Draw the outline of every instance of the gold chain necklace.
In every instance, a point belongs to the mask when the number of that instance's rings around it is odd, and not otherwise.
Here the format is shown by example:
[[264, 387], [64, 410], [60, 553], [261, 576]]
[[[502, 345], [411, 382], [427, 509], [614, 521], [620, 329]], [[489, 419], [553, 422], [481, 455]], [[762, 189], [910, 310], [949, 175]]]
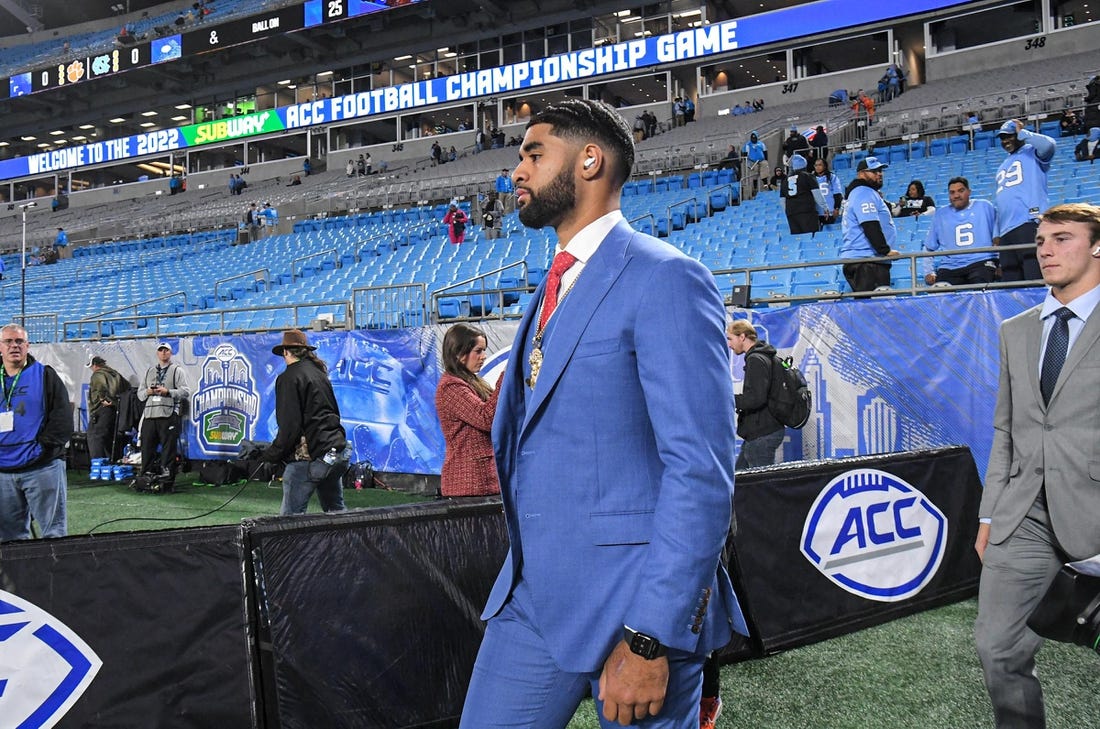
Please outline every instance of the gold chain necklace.
[[[529, 356], [530, 375], [525, 383], [533, 390], [536, 384], [543, 360], [541, 345], [545, 330], [545, 325], [536, 324], [536, 332], [533, 338], [532, 349]], [[585, 269], [582, 268], [577, 276], [559, 296], [556, 307], [560, 307]], [[543, 308], [545, 304], [545, 294], [539, 306], [536, 322], [541, 321]], [[546, 323], [548, 326], [549, 318]]]

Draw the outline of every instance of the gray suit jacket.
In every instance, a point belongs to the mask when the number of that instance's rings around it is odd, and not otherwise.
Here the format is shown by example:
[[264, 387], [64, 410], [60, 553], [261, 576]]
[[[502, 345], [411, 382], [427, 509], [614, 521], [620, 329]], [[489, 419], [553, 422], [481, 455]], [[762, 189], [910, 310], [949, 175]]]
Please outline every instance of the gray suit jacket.
[[1039, 363], [1042, 338], [1041, 305], [1005, 321], [1000, 329], [1000, 368], [999, 389], [994, 418], [994, 435], [979, 516], [991, 519], [990, 542], [998, 544], [1008, 539], [1021, 523], [1045, 482], [1051, 524], [1062, 548], [1075, 560], [1100, 554], [1100, 360], [1100, 308], [1092, 314], [1070, 351], [1047, 406], [1043, 405], [1039, 387]]

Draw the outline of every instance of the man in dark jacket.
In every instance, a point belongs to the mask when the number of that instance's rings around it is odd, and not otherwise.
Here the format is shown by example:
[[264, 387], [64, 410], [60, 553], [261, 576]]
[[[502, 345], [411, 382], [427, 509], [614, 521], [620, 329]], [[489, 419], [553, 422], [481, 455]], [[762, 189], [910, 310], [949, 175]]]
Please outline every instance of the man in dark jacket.
[[737, 470], [776, 464], [776, 451], [782, 445], [786, 429], [770, 412], [769, 399], [776, 349], [759, 339], [755, 328], [746, 320], [740, 319], [732, 322], [727, 326], [727, 344], [736, 355], [745, 355], [742, 393], [735, 395], [737, 417], [737, 434], [743, 441], [735, 466]]
[[68, 393], [62, 381], [53, 369], [36, 361], [30, 354], [26, 329], [10, 323], [0, 330], [0, 354], [3, 364], [3, 406], [0, 410], [0, 542], [31, 538], [31, 519], [36, 522], [43, 538], [64, 537], [67, 533], [67, 484], [64, 457], [65, 445], [72, 433], [72, 418]]
[[785, 161], [789, 163], [791, 158], [796, 154], [802, 153], [808, 155], [810, 151], [810, 144], [800, 132], [797, 126], [791, 126], [788, 138], [784, 141], [782, 145], [785, 157]]
[[340, 421], [340, 412], [324, 361], [314, 354], [316, 347], [310, 345], [304, 332], [297, 330], [284, 331], [282, 343], [272, 349], [273, 354], [283, 357], [287, 367], [276, 380], [276, 418], [279, 433], [262, 457], [269, 462], [286, 462], [283, 479], [282, 515], [305, 513], [312, 493], [316, 490], [322, 508], [325, 512], [344, 511], [342, 478], [348, 466], [346, 433]]
[[109, 366], [103, 357], [93, 356], [86, 366], [92, 370], [87, 400], [88, 422], [87, 436], [88, 450], [90, 458], [114, 458], [113, 448], [118, 422], [118, 395], [124, 388], [123, 384], [124, 379], [119, 373]]

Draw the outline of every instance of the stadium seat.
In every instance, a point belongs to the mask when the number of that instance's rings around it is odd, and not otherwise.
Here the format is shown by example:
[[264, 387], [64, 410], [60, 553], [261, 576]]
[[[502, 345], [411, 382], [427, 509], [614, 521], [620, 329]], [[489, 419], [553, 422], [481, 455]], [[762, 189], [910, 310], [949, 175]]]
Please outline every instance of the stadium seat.
[[931, 141], [929, 147], [929, 156], [932, 157], [943, 156], [948, 154], [949, 142], [946, 138], [936, 138]]
[[1040, 123], [1039, 132], [1042, 134], [1056, 138], [1062, 136], [1061, 131], [1061, 125], [1059, 121], [1049, 121]]
[[695, 172], [688, 174], [687, 183], [687, 189], [694, 189], [698, 188], [702, 186], [702, 179], [700, 173]]
[[966, 154], [970, 149], [970, 140], [968, 135], [958, 135], [952, 137], [948, 140], [949, 144], [949, 150], [950, 154]]

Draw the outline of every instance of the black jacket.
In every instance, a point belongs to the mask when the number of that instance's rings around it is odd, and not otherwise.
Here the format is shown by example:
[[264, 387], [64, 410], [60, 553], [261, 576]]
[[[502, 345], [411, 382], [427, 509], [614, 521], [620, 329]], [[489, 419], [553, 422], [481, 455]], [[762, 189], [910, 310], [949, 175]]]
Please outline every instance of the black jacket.
[[271, 445], [264, 453], [264, 460], [275, 462], [294, 460], [294, 453], [301, 437], [305, 436], [311, 460], [320, 460], [332, 447], [342, 452], [346, 444], [346, 433], [340, 421], [340, 414], [332, 386], [327, 374], [307, 359], [289, 364], [284, 372], [276, 379], [276, 417], [278, 433]]
[[734, 397], [738, 415], [737, 434], [744, 440], [751, 440], [785, 428], [773, 415], [768, 408], [768, 401], [776, 352], [775, 348], [763, 341], [759, 341], [745, 354], [744, 371], [744, 382], [742, 392]]

